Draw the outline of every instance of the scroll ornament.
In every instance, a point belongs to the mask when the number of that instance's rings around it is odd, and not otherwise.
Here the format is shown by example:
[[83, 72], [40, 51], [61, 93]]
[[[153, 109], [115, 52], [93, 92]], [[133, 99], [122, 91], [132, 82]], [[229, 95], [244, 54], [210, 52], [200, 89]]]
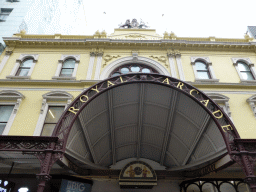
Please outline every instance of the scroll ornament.
[[107, 63], [107, 62], [111, 61], [113, 58], [117, 58], [122, 57], [120, 55], [114, 56], [109, 55], [105, 55], [103, 58], [105, 62], [103, 65], [103, 68]]
[[159, 61], [165, 64], [166, 67], [168, 67], [167, 62], [166, 64], [166, 60], [167, 60], [165, 56], [156, 56], [150, 55], [152, 56], [148, 56]]

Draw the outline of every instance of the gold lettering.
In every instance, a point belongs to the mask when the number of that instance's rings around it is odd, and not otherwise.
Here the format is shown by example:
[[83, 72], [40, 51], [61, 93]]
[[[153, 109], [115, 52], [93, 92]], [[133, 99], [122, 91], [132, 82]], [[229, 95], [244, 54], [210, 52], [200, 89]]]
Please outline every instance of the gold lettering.
[[109, 81], [106, 83], [108, 83], [108, 87], [111, 86], [115, 85], [115, 84]]
[[182, 90], [182, 86], [184, 86], [184, 83], [180, 82], [179, 82], [177, 86], [179, 88]]
[[209, 102], [209, 100], [203, 100], [199, 102], [203, 103], [206, 107], [207, 107], [207, 106]]
[[[216, 111], [212, 113], [217, 119], [219, 119], [223, 117], [223, 113], [219, 110]], [[217, 116], [214, 114], [219, 113], [220, 113], [220, 116]]]
[[191, 95], [193, 94], [191, 93], [195, 91], [198, 95], [199, 93], [196, 89], [192, 89], [190, 92], [190, 95], [194, 96], [195, 95]]
[[169, 81], [169, 79], [167, 78], [161, 83], [163, 83], [167, 82], [165, 83], [170, 84]]
[[[88, 96], [84, 95], [83, 94], [80, 98], [80, 101], [83, 102], [87, 102], [89, 100]], [[85, 100], [81, 99], [84, 98], [83, 97], [87, 99]]]
[[[230, 130], [234, 130], [233, 129], [230, 124], [228, 125], [222, 126], [223, 131], [225, 132]], [[225, 127], [226, 129], [227, 130], [224, 129]]]
[[99, 92], [98, 88], [97, 90], [97, 85], [95, 90], [93, 87], [91, 90], [96, 91], [98, 94]]
[[69, 111], [75, 114], [78, 113], [76, 112], [80, 110], [73, 107], [70, 107], [68, 111]]
[[128, 81], [123, 81], [122, 77], [120, 76], [121, 83], [126, 82]]

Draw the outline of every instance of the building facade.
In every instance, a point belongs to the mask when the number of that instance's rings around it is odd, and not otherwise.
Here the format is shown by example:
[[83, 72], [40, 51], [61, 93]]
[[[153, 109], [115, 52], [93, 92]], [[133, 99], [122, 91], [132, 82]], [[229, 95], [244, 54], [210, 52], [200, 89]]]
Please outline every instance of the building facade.
[[7, 47], [0, 57], [0, 129], [1, 137], [0, 149], [1, 183], [8, 181], [13, 191], [23, 188], [35, 191], [59, 191], [184, 191], [226, 192], [234, 191], [244, 192], [255, 191], [256, 184], [253, 168], [255, 163], [256, 115], [255, 103], [256, 99], [255, 40], [247, 36], [243, 39], [178, 37], [173, 33], [158, 35], [154, 29], [143, 29], [136, 26], [129, 28], [114, 29], [114, 33], [108, 35], [103, 31], [90, 36], [54, 35], [34, 35], [18, 33], [13, 36], [3, 38]]
[[[0, 54], [4, 50], [5, 44], [2, 37], [11, 37], [13, 34], [23, 30], [30, 34], [52, 34], [57, 33], [66, 34], [70, 34], [72, 30], [72, 26], [75, 22], [77, 18], [77, 13], [79, 8], [81, 4], [80, 0], [69, 2], [60, 1], [40, 0], [25, 0], [21, 1], [13, 0], [0, 0], [0, 44], [1, 48]], [[65, 16], [69, 14], [69, 17]]]

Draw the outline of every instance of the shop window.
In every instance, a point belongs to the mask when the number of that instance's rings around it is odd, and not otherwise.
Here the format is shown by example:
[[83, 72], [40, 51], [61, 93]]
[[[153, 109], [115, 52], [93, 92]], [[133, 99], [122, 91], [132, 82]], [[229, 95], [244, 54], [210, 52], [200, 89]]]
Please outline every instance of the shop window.
[[9, 132], [16, 115], [19, 108], [21, 102], [25, 97], [20, 93], [16, 91], [11, 91], [7, 90], [9, 91], [0, 91], [0, 135], [8, 135]]
[[212, 63], [211, 63], [209, 58], [207, 57], [191, 57], [191, 62], [195, 76], [195, 81], [198, 82], [208, 82], [212, 83], [220, 81], [216, 77], [212, 67]]
[[60, 60], [57, 62], [59, 62], [55, 74], [56, 75], [51, 78], [58, 80], [75, 80], [79, 62], [80, 62], [80, 55], [62, 55]]
[[111, 74], [110, 73], [110, 77], [112, 77], [124, 74], [133, 73], [156, 73], [158, 74], [159, 72], [153, 68], [149, 66], [143, 64], [139, 64], [133, 63], [135, 64], [128, 64], [120, 66], [113, 70]]
[[252, 64], [249, 58], [232, 58], [233, 65], [234, 65], [240, 78], [241, 82], [248, 83], [252, 83], [256, 82], [256, 73], [255, 68], [253, 62]]
[[8, 8], [1, 8], [0, 11], [0, 22], [2, 22], [6, 21], [6, 20], [12, 11], [14, 9]]
[[253, 95], [253, 96], [247, 99], [247, 101], [250, 106], [255, 117], [256, 117], [256, 95]]
[[34, 132], [34, 136], [50, 136], [52, 133], [57, 123], [65, 108], [70, 104], [73, 97], [72, 95], [66, 92], [62, 91], [54, 91], [43, 95], [42, 107], [41, 108], [39, 118]]
[[22, 187], [18, 189], [18, 192], [29, 192], [29, 189], [26, 187]]
[[41, 136], [51, 136], [54, 129], [59, 119], [63, 112], [65, 107], [63, 106], [49, 106], [48, 109], [44, 123], [43, 128], [41, 134]]
[[22, 54], [19, 59], [16, 60], [16, 63], [10, 75], [5, 78], [18, 79], [30, 79], [32, 73], [36, 63], [38, 60], [38, 55], [28, 55]]

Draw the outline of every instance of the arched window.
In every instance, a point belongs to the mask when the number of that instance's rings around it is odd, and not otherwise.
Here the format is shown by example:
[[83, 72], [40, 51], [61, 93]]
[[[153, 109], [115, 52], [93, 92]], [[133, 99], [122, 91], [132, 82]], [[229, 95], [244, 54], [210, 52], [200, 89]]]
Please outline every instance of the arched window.
[[76, 78], [76, 74], [78, 67], [78, 65], [80, 61], [80, 55], [61, 55], [61, 59], [59, 61], [58, 59], [58, 64], [57, 69], [55, 73], [55, 76], [52, 77], [52, 79], [61, 80], [75, 80]]
[[211, 79], [211, 76], [209, 71], [208, 66], [207, 64], [201, 61], [196, 61], [195, 64], [196, 69], [198, 78], [201, 79]]
[[15, 65], [10, 74], [11, 75], [6, 76], [6, 78], [15, 79], [30, 79], [31, 76], [36, 63], [38, 60], [39, 55], [37, 54], [21, 54], [19, 58], [18, 60], [17, 58]]
[[16, 76], [27, 76], [29, 72], [31, 67], [32, 67], [34, 60], [31, 58], [24, 60], [20, 65], [16, 74]]
[[110, 77], [112, 77], [124, 74], [131, 73], [158, 73], [156, 74], [160, 73], [151, 67], [144, 64], [138, 64], [134, 63], [132, 64], [128, 64], [120, 66], [113, 70], [111, 74], [110, 73]]
[[8, 135], [9, 132], [13, 123], [18, 110], [21, 102], [25, 97], [20, 93], [16, 91], [6, 90], [2, 90], [4, 91], [0, 91], [0, 135]]
[[38, 135], [45, 136], [51, 136], [56, 124], [57, 123], [65, 108], [70, 104], [73, 97], [72, 95], [66, 92], [62, 91], [53, 91], [43, 95], [43, 100], [41, 110], [34, 134], [34, 136], [40, 136]]
[[219, 82], [219, 79], [216, 78], [215, 74], [213, 69], [212, 62], [211, 62], [209, 57], [196, 56], [192, 56], [194, 57], [191, 57], [191, 62], [195, 76], [195, 82], [196, 82], [202, 83], [200, 82], [214, 83]]
[[75, 66], [76, 61], [73, 59], [68, 59], [63, 63], [62, 68], [60, 74], [61, 77], [71, 77], [73, 73]]
[[240, 78], [240, 81], [244, 83], [255, 83], [256, 81], [256, 71], [254, 65], [251, 61], [250, 58], [231, 58], [234, 66], [235, 66], [237, 72]]
[[237, 64], [239, 71], [241, 75], [244, 80], [254, 80], [254, 78], [250, 69], [248, 65], [245, 63], [241, 61], [238, 61]]

